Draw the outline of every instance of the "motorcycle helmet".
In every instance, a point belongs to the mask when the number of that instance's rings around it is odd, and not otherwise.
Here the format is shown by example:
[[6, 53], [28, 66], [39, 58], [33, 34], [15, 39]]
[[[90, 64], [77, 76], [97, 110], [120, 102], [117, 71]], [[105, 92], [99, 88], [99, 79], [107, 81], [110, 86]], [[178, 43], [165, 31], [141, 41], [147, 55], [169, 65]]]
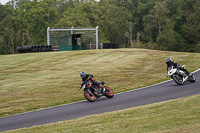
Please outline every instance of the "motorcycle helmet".
[[166, 64], [168, 64], [173, 61], [172, 60], [171, 58], [167, 58], [166, 60]]
[[84, 78], [86, 76], [86, 72], [84, 71], [83, 70], [80, 74], [81, 78]]

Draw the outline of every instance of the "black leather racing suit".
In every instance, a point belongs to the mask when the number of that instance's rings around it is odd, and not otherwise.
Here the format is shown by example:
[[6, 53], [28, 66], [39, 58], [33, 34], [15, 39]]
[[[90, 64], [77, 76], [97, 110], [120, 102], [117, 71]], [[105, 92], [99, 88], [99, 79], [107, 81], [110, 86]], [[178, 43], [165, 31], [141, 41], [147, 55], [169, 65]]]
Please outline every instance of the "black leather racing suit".
[[[97, 85], [101, 84], [94, 79], [92, 74], [86, 74], [86, 76], [82, 78], [82, 82], [87, 82], [90, 86], [91, 88], [92, 84]], [[97, 91], [98, 91], [95, 87], [94, 89]]]
[[172, 61], [170, 62], [165, 63], [167, 64], [167, 70], [168, 72], [168, 68], [173, 66], [175, 68], [182, 70], [182, 71], [186, 72], [187, 77], [190, 73], [185, 67], [180, 66], [180, 64], [176, 63], [178, 62]]

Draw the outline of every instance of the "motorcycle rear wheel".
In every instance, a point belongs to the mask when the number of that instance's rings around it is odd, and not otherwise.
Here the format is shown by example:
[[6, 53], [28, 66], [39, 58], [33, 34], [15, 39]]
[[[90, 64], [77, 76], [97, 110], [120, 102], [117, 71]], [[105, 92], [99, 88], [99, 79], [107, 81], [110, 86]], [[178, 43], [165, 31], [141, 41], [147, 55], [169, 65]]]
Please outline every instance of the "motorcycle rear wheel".
[[113, 90], [106, 86], [105, 89], [105, 95], [107, 98], [111, 98], [115, 95], [114, 94]]
[[172, 79], [179, 85], [182, 85], [183, 84], [183, 80], [180, 76], [176, 75], [172, 75]]
[[89, 93], [89, 92], [85, 90], [84, 93], [84, 97], [90, 102], [94, 102], [95, 100], [95, 96], [90, 94]]
[[190, 76], [190, 82], [195, 82], [196, 80], [196, 79], [193, 74]]

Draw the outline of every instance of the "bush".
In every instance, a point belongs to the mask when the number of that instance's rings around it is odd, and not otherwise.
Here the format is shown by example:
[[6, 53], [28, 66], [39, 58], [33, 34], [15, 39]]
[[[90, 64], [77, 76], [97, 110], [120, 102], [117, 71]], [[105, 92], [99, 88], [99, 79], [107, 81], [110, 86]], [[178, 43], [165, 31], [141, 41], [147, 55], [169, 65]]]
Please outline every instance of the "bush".
[[200, 42], [196, 45], [196, 49], [195, 52], [200, 52]]
[[181, 36], [181, 35], [174, 31], [166, 31], [168, 32], [163, 32], [163, 34], [161, 36], [157, 37], [156, 42], [157, 43], [160, 50], [176, 51], [185, 51], [188, 49], [186, 48], [187, 44], [186, 42]]

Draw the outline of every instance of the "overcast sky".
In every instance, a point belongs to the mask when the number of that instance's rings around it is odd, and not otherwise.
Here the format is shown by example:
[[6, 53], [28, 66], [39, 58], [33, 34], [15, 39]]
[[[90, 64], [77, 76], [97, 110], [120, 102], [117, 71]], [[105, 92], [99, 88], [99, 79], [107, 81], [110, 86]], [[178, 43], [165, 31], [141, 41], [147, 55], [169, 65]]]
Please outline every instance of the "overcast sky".
[[4, 5], [10, 0], [0, 0], [0, 2], [3, 6]]
[[[9, 1], [11, 0], [0, 0], [0, 2], [3, 6], [4, 5]], [[100, 0], [95, 0], [98, 1]]]

